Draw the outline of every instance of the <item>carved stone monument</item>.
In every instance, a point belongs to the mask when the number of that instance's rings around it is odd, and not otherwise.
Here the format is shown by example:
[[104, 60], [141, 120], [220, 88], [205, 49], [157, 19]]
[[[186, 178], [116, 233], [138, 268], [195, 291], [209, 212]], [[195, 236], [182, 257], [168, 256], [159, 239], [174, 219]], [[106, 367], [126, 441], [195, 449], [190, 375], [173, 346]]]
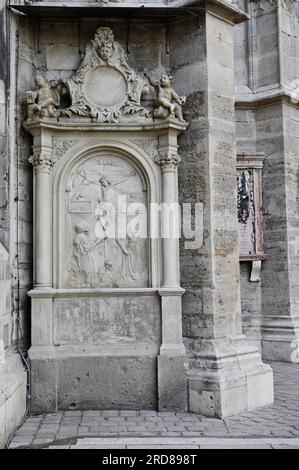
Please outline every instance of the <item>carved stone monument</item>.
[[[179, 280], [179, 258], [178, 239], [174, 236], [160, 237], [161, 229], [167, 222], [165, 212], [160, 219], [155, 210], [162, 203], [177, 204], [177, 166], [179, 162], [177, 136], [187, 127], [177, 107], [162, 119], [155, 121], [141, 103], [142, 96], [148, 89], [147, 80], [129, 67], [122, 45], [115, 42], [113, 32], [108, 28], [99, 28], [87, 46], [85, 56], [77, 72], [71, 78], [50, 83], [43, 79], [37, 80], [38, 91], [29, 93], [28, 118], [24, 127], [34, 136], [32, 162], [34, 172], [34, 287], [29, 294], [32, 300], [32, 346], [30, 350], [32, 369], [32, 408], [38, 412], [72, 408], [150, 408], [187, 410], [186, 355], [182, 339], [181, 298], [183, 292]], [[69, 106], [59, 108], [62, 97], [68, 95]]]

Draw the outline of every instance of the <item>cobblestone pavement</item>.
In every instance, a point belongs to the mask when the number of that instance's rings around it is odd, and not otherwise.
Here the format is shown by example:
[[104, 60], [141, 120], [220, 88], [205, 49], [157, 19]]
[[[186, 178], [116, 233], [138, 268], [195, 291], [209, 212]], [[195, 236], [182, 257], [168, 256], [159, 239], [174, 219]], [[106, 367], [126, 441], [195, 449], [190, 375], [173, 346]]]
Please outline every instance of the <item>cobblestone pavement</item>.
[[209, 418], [189, 413], [159, 412], [153, 411], [113, 410], [105, 411], [93, 410], [81, 411], [77, 410], [29, 416], [21, 427], [17, 430], [10, 443], [9, 448], [76, 448], [213, 448], [295, 448], [299, 449], [299, 364], [277, 363], [271, 363], [274, 371], [275, 393], [275, 401], [274, 405], [266, 407], [222, 420]]

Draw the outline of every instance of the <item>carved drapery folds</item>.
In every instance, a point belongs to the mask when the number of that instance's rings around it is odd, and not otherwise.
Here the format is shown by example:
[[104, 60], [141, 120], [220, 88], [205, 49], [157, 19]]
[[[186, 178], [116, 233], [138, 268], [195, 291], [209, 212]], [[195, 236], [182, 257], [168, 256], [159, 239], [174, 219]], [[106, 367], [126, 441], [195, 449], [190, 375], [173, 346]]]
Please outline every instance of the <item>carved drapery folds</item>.
[[[168, 74], [164, 74], [159, 81], [154, 81], [147, 73], [143, 75], [139, 74], [128, 65], [126, 54], [122, 46], [115, 41], [113, 31], [107, 27], [100, 27], [96, 31], [93, 39], [87, 44], [84, 57], [76, 73], [68, 79], [64, 80], [59, 79], [48, 81], [45, 77], [37, 76], [36, 81], [37, 90], [27, 92], [28, 119], [27, 124], [41, 119], [86, 118], [98, 123], [145, 122], [151, 122], [152, 118], [160, 120], [173, 119], [185, 123], [182, 112], [182, 107], [186, 100], [184, 96], [178, 96], [172, 87], [172, 77]], [[156, 95], [153, 113], [141, 105], [141, 99], [149, 93], [148, 81], [154, 87]], [[68, 102], [70, 106], [65, 108], [61, 107], [63, 102]]]

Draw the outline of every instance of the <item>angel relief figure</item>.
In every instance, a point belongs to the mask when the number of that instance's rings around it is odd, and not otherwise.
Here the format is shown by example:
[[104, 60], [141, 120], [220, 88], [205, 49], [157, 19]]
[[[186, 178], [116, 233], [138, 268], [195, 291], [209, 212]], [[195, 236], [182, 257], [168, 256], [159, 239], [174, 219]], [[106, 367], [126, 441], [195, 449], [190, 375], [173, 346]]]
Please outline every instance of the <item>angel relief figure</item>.
[[48, 81], [45, 77], [37, 76], [35, 82], [38, 90], [27, 92], [28, 118], [30, 120], [32, 120], [44, 117], [52, 118], [56, 118], [58, 115], [57, 109], [60, 104], [59, 82], [54, 80]]

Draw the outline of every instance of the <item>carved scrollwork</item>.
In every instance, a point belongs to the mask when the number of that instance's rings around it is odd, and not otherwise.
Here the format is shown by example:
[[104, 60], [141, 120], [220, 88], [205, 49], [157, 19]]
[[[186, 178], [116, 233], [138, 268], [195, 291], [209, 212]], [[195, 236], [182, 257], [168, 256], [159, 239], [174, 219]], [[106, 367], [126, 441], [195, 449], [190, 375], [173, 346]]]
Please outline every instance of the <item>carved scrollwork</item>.
[[85, 56], [78, 70], [71, 79], [64, 81], [64, 85], [67, 87], [71, 100], [71, 107], [60, 111], [60, 115], [70, 117], [74, 115], [92, 118], [99, 122], [118, 122], [119, 116], [128, 116], [137, 115], [140, 117], [149, 117], [149, 111], [144, 108], [140, 103], [142, 95], [146, 86], [146, 82], [144, 78], [139, 76], [128, 64], [125, 52], [121, 45], [114, 40], [114, 35], [111, 29], [106, 27], [99, 27], [96, 32], [93, 40], [89, 42], [86, 48]]
[[[27, 92], [28, 121], [33, 121], [45, 118], [74, 117], [81, 117], [90, 118], [101, 123], [116, 123], [120, 120], [142, 120], [150, 118], [150, 112], [141, 105], [141, 99], [148, 91], [147, 80], [136, 72], [128, 65], [126, 55], [122, 46], [114, 40], [113, 31], [107, 27], [101, 27], [96, 30], [94, 37], [87, 45], [84, 57], [78, 70], [69, 80], [54, 80], [48, 81], [46, 77], [37, 76], [36, 81], [37, 90]], [[68, 102], [68, 107], [62, 107], [63, 102]]]

